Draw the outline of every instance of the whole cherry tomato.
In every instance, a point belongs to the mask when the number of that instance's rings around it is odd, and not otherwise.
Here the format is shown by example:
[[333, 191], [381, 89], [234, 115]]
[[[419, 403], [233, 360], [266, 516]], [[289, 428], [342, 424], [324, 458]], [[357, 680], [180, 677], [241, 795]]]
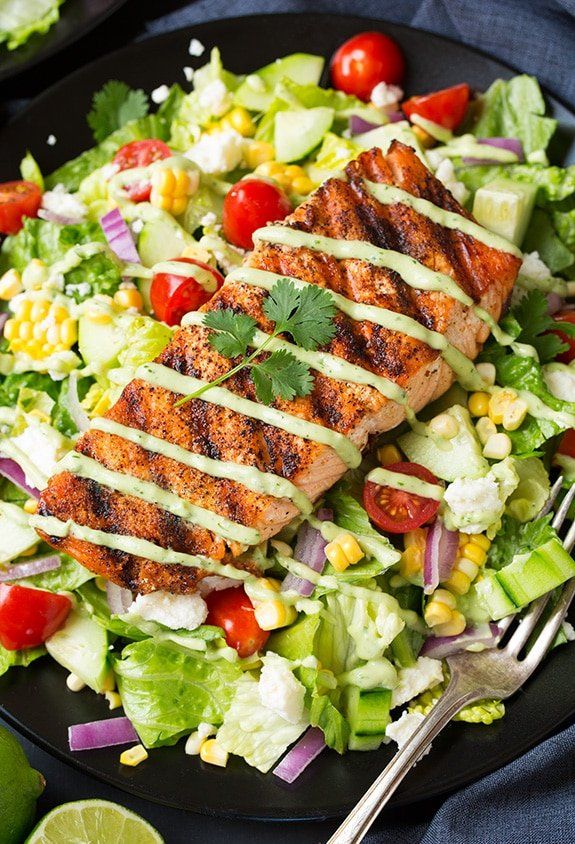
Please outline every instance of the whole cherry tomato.
[[[382, 531], [390, 533], [405, 533], [415, 529], [432, 520], [439, 508], [439, 501], [389, 486], [382, 486], [367, 480], [363, 492], [363, 502], [370, 518]], [[410, 462], [399, 462], [385, 467], [390, 471], [412, 476], [428, 483], [437, 484], [437, 480], [431, 472], [419, 464]]]
[[262, 649], [266, 643], [269, 636], [269, 632], [262, 630], [256, 620], [253, 606], [243, 587], [239, 586], [234, 588], [211, 592], [205, 599], [208, 606], [208, 614], [206, 623], [220, 627], [224, 630], [227, 644], [235, 649], [242, 658], [247, 657]]
[[189, 265], [194, 268], [193, 275], [179, 275], [174, 272], [161, 272], [154, 275], [150, 290], [150, 297], [153, 310], [156, 318], [170, 325], [179, 325], [184, 314], [198, 309], [209, 300], [224, 283], [224, 278], [216, 269], [201, 261], [186, 257], [179, 257], [172, 260], [178, 263]]
[[399, 46], [392, 38], [377, 31], [367, 31], [353, 37], [340, 46], [333, 56], [331, 64], [331, 79], [334, 87], [347, 93], [352, 94], [365, 101], [369, 101], [374, 87], [382, 82], [389, 84], [401, 84], [405, 75], [405, 59]]
[[8, 651], [39, 646], [63, 625], [72, 607], [72, 603], [68, 597], [43, 590], [8, 584], [0, 584], [0, 642]]
[[0, 233], [9, 235], [15, 234], [23, 227], [23, 217], [36, 217], [41, 203], [42, 193], [38, 185], [32, 182], [20, 180], [0, 184]]
[[222, 219], [224, 235], [229, 242], [238, 247], [249, 250], [253, 248], [252, 236], [255, 231], [270, 222], [284, 219], [292, 210], [291, 203], [283, 191], [277, 186], [267, 181], [253, 178], [247, 178], [239, 181], [227, 192], [224, 202]]

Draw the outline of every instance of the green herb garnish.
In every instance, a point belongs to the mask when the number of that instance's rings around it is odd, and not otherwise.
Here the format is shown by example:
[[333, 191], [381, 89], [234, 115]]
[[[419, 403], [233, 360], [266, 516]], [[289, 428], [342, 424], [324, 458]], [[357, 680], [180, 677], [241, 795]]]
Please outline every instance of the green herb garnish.
[[131, 121], [145, 117], [148, 112], [148, 99], [143, 89], [131, 89], [126, 83], [116, 80], [110, 80], [98, 91], [94, 94], [91, 111], [88, 113], [87, 120], [96, 141], [101, 142], [113, 132]]

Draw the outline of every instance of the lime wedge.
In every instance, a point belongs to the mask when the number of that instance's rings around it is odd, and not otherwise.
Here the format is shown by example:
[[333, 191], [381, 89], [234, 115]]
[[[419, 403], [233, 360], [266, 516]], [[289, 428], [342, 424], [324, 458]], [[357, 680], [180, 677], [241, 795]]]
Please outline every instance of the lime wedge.
[[91, 844], [163, 844], [163, 839], [155, 829], [139, 816], [112, 802], [96, 799], [66, 803], [56, 808], [43, 818], [26, 840], [25, 844]]

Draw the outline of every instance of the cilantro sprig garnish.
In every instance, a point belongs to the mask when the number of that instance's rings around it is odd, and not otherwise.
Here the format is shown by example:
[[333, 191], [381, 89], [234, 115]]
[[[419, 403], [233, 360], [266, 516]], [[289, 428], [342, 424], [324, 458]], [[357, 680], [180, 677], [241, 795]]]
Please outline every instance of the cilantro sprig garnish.
[[207, 390], [222, 383], [242, 370], [249, 368], [258, 400], [269, 406], [276, 398], [288, 400], [309, 394], [313, 387], [313, 379], [308, 365], [286, 349], [275, 350], [267, 357], [261, 357], [275, 338], [282, 334], [288, 334], [297, 346], [313, 351], [333, 338], [336, 328], [333, 320], [336, 310], [333, 300], [327, 291], [315, 285], [310, 285], [300, 289], [287, 279], [280, 279], [271, 290], [263, 306], [264, 313], [274, 324], [274, 329], [264, 342], [249, 352], [257, 330], [257, 322], [247, 314], [237, 314], [230, 308], [205, 313], [203, 324], [214, 332], [209, 339], [212, 346], [224, 357], [241, 359], [232, 369], [179, 401], [177, 406], [199, 397]]
[[126, 83], [116, 80], [110, 80], [98, 91], [94, 94], [91, 111], [88, 113], [87, 120], [95, 139], [98, 143], [102, 141], [112, 133], [130, 121], [139, 119], [146, 116], [148, 112], [148, 97], [142, 89], [131, 89]]

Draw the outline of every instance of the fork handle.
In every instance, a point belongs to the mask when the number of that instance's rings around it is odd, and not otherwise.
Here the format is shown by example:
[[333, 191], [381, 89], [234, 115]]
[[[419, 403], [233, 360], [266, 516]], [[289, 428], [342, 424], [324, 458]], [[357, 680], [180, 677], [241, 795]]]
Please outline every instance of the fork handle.
[[422, 756], [433, 740], [459, 710], [477, 696], [457, 688], [452, 682], [445, 692], [419, 727], [399, 752], [398, 752], [329, 840], [326, 844], [357, 844], [362, 841], [382, 809], [387, 803], [409, 771]]

